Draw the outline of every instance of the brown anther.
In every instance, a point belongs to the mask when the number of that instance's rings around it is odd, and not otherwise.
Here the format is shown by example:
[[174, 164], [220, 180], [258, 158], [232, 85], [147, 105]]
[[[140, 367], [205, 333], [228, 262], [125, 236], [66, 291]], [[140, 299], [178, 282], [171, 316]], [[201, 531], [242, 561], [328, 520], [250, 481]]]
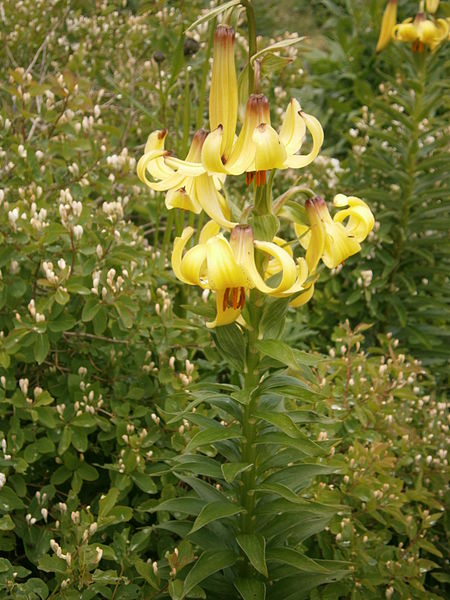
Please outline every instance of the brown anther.
[[257, 171], [256, 174], [256, 186], [258, 187], [266, 184], [266, 171], [264, 170], [262, 171]]
[[238, 297], [239, 289], [237, 288], [233, 288], [232, 293], [232, 303], [233, 309], [237, 309], [238, 307]]
[[245, 175], [245, 181], [246, 185], [250, 185], [252, 182], [254, 178], [255, 174], [255, 172], [246, 172]]
[[167, 132], [167, 131], [166, 127], [158, 132], [158, 139], [162, 139], [166, 136]]
[[245, 289], [246, 288], [242, 287], [240, 289], [240, 294], [238, 308], [243, 309], [245, 304]]

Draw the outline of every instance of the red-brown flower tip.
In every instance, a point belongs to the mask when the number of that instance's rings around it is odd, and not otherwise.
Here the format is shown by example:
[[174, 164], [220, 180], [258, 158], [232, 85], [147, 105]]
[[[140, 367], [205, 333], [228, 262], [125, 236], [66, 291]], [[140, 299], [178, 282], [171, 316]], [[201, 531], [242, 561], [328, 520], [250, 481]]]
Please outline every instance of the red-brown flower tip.
[[308, 209], [326, 205], [325, 201], [322, 197], [318, 196], [306, 200], [305, 203], [305, 208]]
[[167, 129], [165, 128], [158, 132], [158, 139], [160, 139], [160, 140], [165, 138], [167, 134]]
[[215, 43], [221, 43], [225, 45], [229, 43], [233, 44], [235, 37], [235, 33], [232, 27], [227, 25], [219, 25], [216, 29], [215, 33], [214, 38]]
[[205, 140], [209, 133], [206, 129], [200, 129], [195, 132], [195, 133], [193, 137], [193, 141], [202, 146]]

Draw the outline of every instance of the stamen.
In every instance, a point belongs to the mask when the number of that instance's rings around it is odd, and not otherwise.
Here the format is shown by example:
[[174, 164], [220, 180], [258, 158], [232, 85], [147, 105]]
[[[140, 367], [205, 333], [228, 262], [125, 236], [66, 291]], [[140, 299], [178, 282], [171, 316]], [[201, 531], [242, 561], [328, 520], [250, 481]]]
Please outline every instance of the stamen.
[[240, 295], [239, 299], [238, 308], [243, 309], [245, 304], [245, 289], [246, 288], [242, 287], [240, 289]]
[[257, 171], [256, 174], [256, 186], [258, 187], [266, 184], [266, 171], [264, 170], [260, 171]]
[[246, 172], [245, 175], [245, 183], [248, 185], [250, 185], [252, 182], [254, 178], [255, 174], [255, 172]]
[[232, 294], [233, 304], [232, 302], [233, 309], [237, 309], [238, 305], [238, 295], [239, 289], [237, 288], [233, 288]]

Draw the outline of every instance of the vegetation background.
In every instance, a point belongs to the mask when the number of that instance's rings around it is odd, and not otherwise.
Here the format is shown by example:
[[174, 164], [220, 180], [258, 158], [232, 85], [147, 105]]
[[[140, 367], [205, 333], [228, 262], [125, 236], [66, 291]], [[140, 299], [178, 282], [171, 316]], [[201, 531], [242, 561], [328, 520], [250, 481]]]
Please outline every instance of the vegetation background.
[[[205, 429], [233, 420], [225, 386], [235, 384], [237, 346], [202, 327], [213, 306], [177, 283], [167, 263], [172, 240], [190, 218], [166, 213], [162, 197], [141, 186], [134, 171], [149, 132], [167, 126], [172, 149], [182, 156], [196, 127], [207, 126], [206, 86], [212, 26], [202, 25], [185, 37], [185, 28], [210, 6], [205, 1], [111, 0], [3, 0], [0, 4], [0, 418], [0, 598], [30, 599], [237, 598], [231, 570], [223, 553], [217, 567], [195, 568], [200, 551], [224, 552], [223, 539], [235, 516], [217, 516], [190, 529], [204, 506], [232, 485], [238, 474], [221, 470], [221, 461], [232, 441], [197, 438]], [[282, 367], [303, 386], [302, 394], [283, 388], [283, 408], [296, 412], [303, 441], [279, 453], [280, 464], [303, 452], [313, 468], [305, 470], [297, 492], [323, 507], [311, 516], [286, 497], [273, 520], [260, 516], [272, 537], [295, 540], [296, 558], [268, 554], [268, 599], [447, 598], [449, 586], [446, 520], [448, 417], [445, 395], [448, 378], [449, 336], [448, 50], [415, 56], [407, 45], [391, 45], [377, 57], [374, 53], [385, 0], [286, 0], [282, 3], [260, 0], [254, 3], [261, 45], [295, 32], [308, 37], [296, 50], [285, 51], [291, 62], [273, 60], [264, 75], [276, 123], [292, 95], [325, 126], [324, 154], [299, 179], [329, 199], [338, 191], [352, 191], [368, 201], [378, 224], [362, 254], [328, 275], [323, 273], [312, 304], [289, 314], [282, 340], [293, 349], [315, 351], [308, 363], [301, 352], [289, 360], [267, 356], [267, 366], [276, 375]], [[240, 65], [245, 62], [246, 22], [240, 18], [236, 43]], [[298, 182], [287, 171], [276, 178], [277, 194]], [[415, 15], [417, 1], [399, 1], [399, 19]], [[449, 2], [441, 2], [441, 15], [450, 17]], [[264, 566], [255, 562], [255, 578], [264, 575]], [[245, 193], [238, 182], [230, 196]], [[267, 468], [278, 470], [276, 459]]]

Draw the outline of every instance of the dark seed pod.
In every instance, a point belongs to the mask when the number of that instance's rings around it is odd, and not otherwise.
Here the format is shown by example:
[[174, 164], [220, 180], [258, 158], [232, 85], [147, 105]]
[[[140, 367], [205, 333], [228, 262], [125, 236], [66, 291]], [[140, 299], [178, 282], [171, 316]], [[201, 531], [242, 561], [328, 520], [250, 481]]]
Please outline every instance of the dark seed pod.
[[187, 36], [184, 42], [183, 50], [184, 56], [191, 56], [195, 55], [198, 51], [200, 47], [198, 42], [194, 39]]
[[154, 52], [153, 57], [153, 58], [157, 64], [160, 64], [164, 62], [166, 58], [166, 55], [161, 51], [158, 50]]

